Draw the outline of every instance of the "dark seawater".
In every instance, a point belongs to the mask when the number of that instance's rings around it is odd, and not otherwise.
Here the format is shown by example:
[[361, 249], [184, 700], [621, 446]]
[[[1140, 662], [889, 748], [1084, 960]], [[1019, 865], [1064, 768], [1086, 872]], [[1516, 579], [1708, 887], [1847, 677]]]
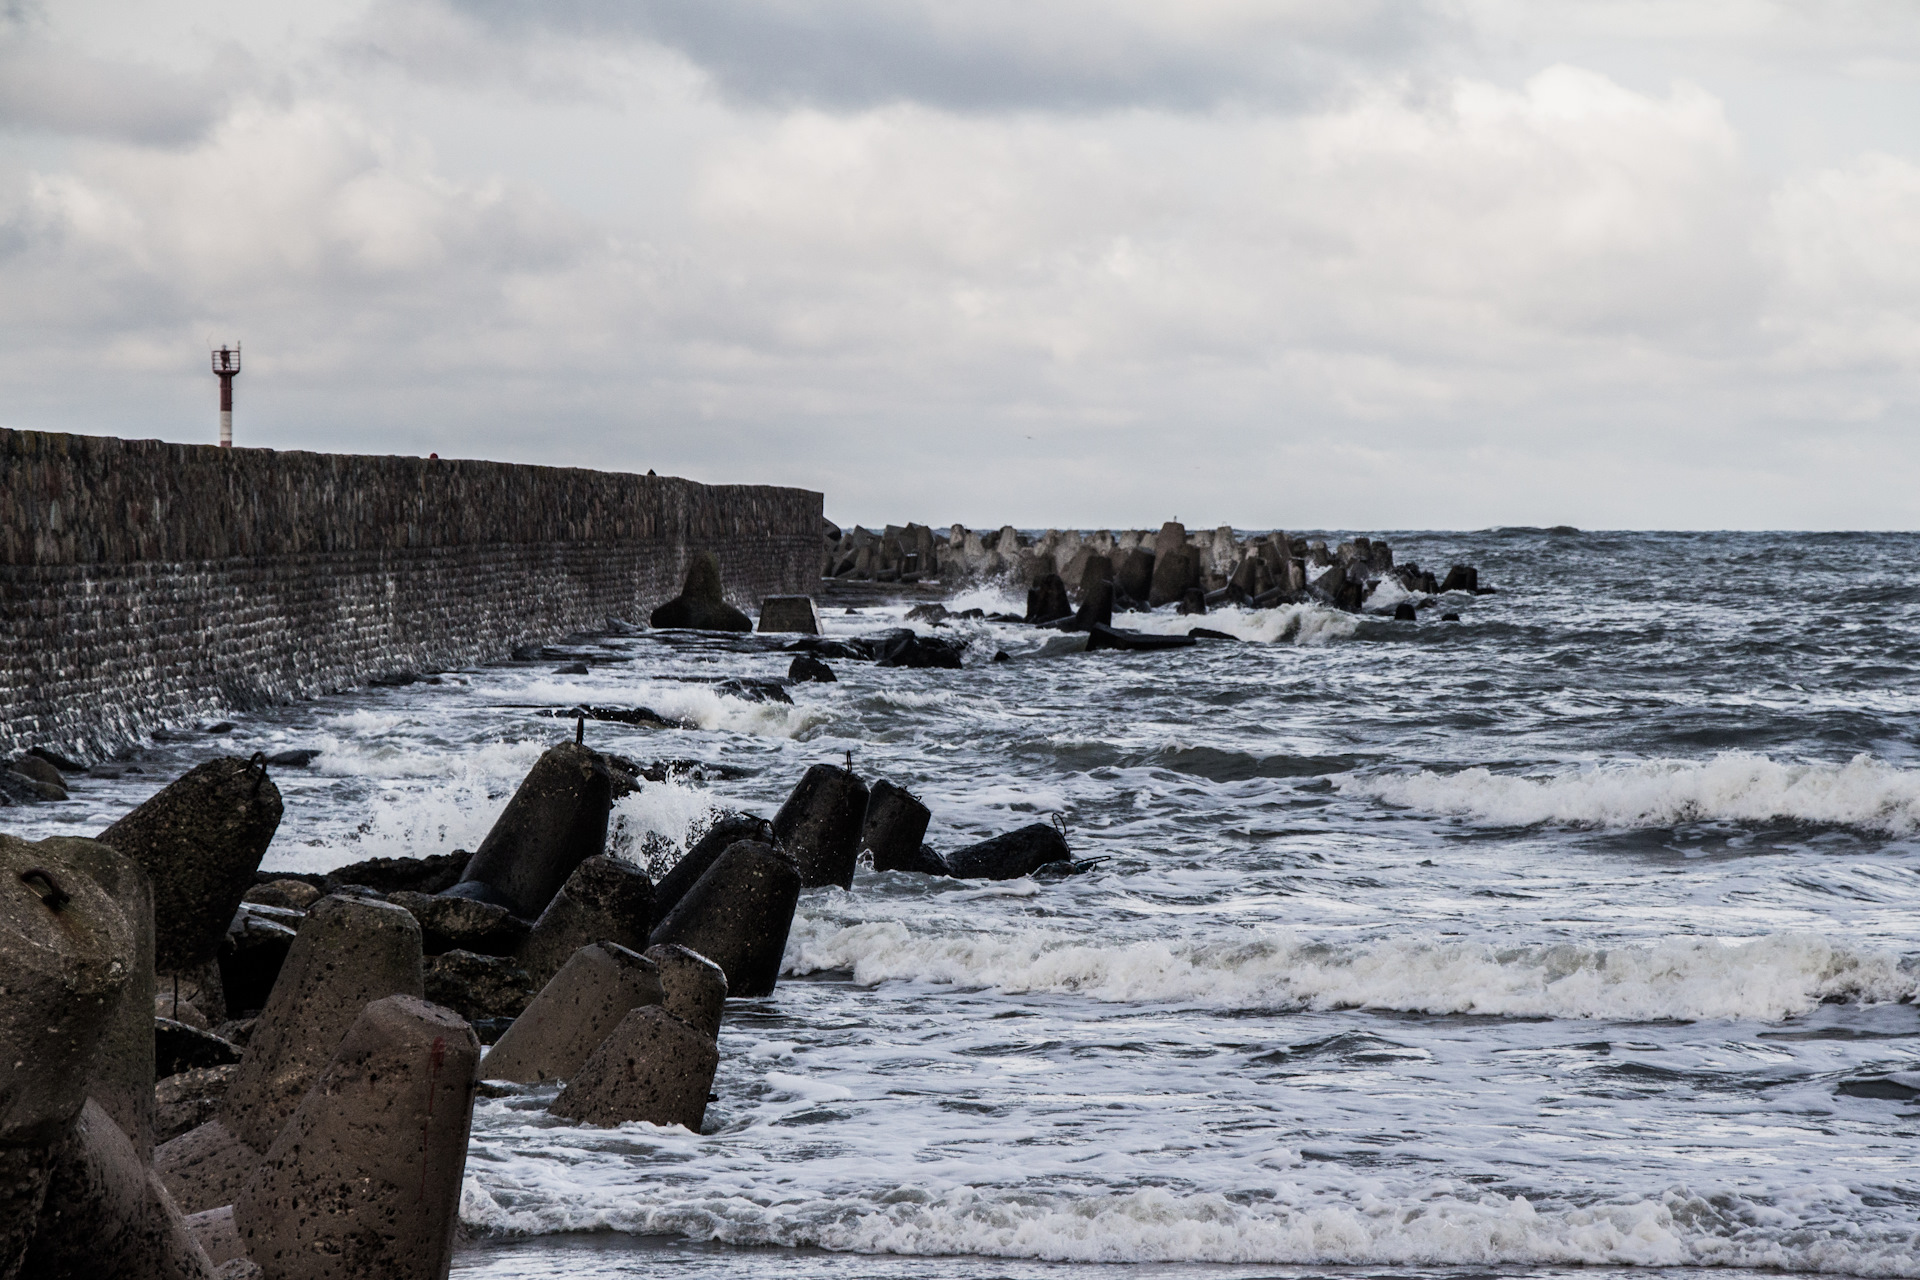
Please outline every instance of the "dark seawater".
[[[541, 748], [572, 731], [528, 705], [640, 704], [699, 725], [691, 731], [589, 725], [590, 742], [641, 759], [696, 758], [746, 775], [703, 785], [655, 785], [621, 803], [617, 844], [644, 859], [649, 830], [678, 843], [713, 803], [771, 811], [808, 764], [853, 753], [857, 769], [910, 786], [933, 807], [939, 848], [1057, 814], [1097, 870], [1061, 883], [982, 884], [874, 874], [803, 898], [777, 995], [731, 1005], [708, 1131], [580, 1129], [548, 1118], [540, 1094], [479, 1104], [464, 1205], [463, 1277], [681, 1274], [876, 1277], [1530, 1276], [1585, 1265], [1918, 1274], [1920, 1092], [1859, 1083], [1919, 1070], [1920, 582], [1916, 535], [1389, 534], [1400, 560], [1474, 563], [1499, 595], [1447, 598], [1463, 621], [1402, 623], [1293, 608], [1205, 619], [1244, 638], [1165, 655], [1036, 655], [1053, 633], [968, 623], [969, 668], [915, 673], [836, 661], [840, 684], [795, 686], [793, 706], [748, 702], [714, 688], [715, 677], [784, 675], [776, 640], [640, 633], [581, 639], [592, 675], [553, 675], [558, 658], [448, 673], [445, 684], [362, 690], [236, 721], [234, 734], [155, 744], [136, 777], [81, 783], [74, 802], [3, 815], [23, 835], [98, 829], [174, 771], [216, 750], [321, 746], [314, 769], [280, 773], [288, 813], [268, 864], [317, 871], [369, 856], [472, 848]], [[828, 617], [838, 634], [897, 626], [899, 610]], [[1192, 621], [1156, 615], [1138, 625], [1182, 632]]]

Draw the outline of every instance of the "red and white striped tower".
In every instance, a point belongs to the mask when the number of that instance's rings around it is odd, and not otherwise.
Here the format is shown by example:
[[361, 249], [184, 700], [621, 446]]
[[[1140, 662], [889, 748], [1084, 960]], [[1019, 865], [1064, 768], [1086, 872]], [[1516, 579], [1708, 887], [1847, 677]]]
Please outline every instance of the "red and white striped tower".
[[231, 349], [225, 346], [212, 351], [212, 370], [220, 378], [220, 447], [232, 448], [232, 380], [241, 372], [241, 359], [240, 344], [236, 342]]

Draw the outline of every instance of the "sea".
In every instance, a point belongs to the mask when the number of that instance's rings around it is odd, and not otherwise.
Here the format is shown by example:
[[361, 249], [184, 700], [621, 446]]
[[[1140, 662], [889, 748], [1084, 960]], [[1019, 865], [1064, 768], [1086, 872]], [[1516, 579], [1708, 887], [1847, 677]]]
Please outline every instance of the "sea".
[[[802, 896], [775, 995], [729, 1003], [704, 1130], [561, 1123], [538, 1092], [481, 1098], [473, 1119], [456, 1277], [1045, 1277], [1050, 1279], [1552, 1276], [1598, 1268], [1699, 1277], [1786, 1271], [1868, 1276], [1920, 1275], [1920, 535], [1496, 531], [1387, 533], [1400, 562], [1473, 564], [1494, 594], [1448, 596], [1410, 622], [1302, 606], [1121, 617], [1143, 631], [1228, 633], [1179, 652], [1085, 654], [1049, 631], [986, 620], [907, 624], [905, 603], [826, 610], [828, 636], [871, 636], [906, 624], [965, 642], [964, 670], [904, 670], [836, 659], [837, 683], [793, 685], [789, 706], [722, 680], [785, 676], [790, 637], [697, 635], [621, 627], [403, 687], [361, 688], [175, 728], [127, 757], [138, 773], [76, 780], [73, 801], [0, 813], [7, 829], [28, 836], [95, 832], [184, 768], [215, 754], [318, 748], [311, 767], [276, 771], [286, 813], [265, 866], [299, 871], [476, 846], [531, 763], [575, 725], [538, 712], [580, 704], [649, 708], [684, 728], [588, 722], [587, 742], [638, 761], [697, 761], [700, 774], [648, 785], [616, 805], [613, 850], [659, 871], [720, 807], [771, 814], [810, 764], [840, 761], [920, 795], [942, 850], [1036, 821], [1060, 822], [1085, 870], [1066, 879], [971, 882], [875, 871]], [[1019, 610], [1018, 594], [989, 583], [955, 593], [949, 609]]]

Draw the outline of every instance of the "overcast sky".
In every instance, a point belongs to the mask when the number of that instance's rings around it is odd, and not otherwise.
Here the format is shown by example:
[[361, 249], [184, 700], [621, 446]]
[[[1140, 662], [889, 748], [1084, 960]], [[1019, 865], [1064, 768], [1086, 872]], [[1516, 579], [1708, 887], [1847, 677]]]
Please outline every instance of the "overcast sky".
[[1915, 528], [1920, 516], [1920, 7], [1910, 0], [558, 0], [0, 0], [0, 426], [213, 442], [218, 428], [208, 340], [244, 341], [235, 434], [242, 445], [491, 458], [817, 487], [840, 521], [1401, 528], [1573, 523], [1584, 527]]

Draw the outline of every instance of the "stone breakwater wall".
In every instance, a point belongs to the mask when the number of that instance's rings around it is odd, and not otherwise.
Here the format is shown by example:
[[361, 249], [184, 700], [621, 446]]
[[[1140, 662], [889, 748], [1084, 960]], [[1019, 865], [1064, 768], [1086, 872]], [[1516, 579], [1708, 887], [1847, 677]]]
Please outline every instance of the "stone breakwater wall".
[[235, 449], [0, 429], [0, 752], [38, 745], [81, 756], [104, 756], [158, 726], [357, 684], [384, 672], [455, 667], [614, 620], [638, 621], [677, 592], [692, 553], [714, 552], [730, 598], [751, 609], [767, 594], [807, 593], [818, 580], [822, 495], [813, 491], [765, 486], [710, 486], [675, 478], [484, 462]]

